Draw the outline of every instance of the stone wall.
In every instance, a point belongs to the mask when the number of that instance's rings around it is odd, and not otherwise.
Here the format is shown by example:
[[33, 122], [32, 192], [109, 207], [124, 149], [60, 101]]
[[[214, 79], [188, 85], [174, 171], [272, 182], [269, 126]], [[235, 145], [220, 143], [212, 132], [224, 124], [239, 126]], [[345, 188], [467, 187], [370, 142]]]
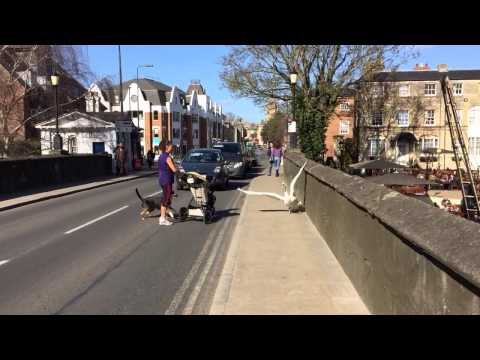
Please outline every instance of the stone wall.
[[[299, 198], [305, 200], [307, 214], [326, 241], [372, 314], [480, 314], [480, 225], [452, 215], [414, 198], [410, 198], [382, 186], [309, 161], [303, 174], [296, 185], [296, 192]], [[305, 160], [302, 154], [291, 153], [286, 156], [285, 167], [287, 182], [293, 177]]]
[[85, 180], [112, 174], [112, 159], [111, 155], [97, 154], [93, 155], [53, 156], [41, 156], [23, 159], [7, 160], [0, 160], [0, 194], [6, 194], [33, 189], [39, 187], [57, 185], [75, 181]]

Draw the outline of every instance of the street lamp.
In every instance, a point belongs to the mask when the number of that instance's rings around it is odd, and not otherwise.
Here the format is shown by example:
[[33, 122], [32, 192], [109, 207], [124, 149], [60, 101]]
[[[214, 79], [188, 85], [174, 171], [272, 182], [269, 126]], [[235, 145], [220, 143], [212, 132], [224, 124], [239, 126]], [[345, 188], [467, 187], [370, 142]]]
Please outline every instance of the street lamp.
[[58, 74], [55, 72], [51, 77], [51, 83], [55, 90], [55, 97], [56, 119], [56, 133], [53, 140], [53, 147], [55, 151], [60, 151], [63, 147], [63, 143], [62, 138], [59, 133], [59, 122], [58, 101], [58, 87], [60, 78]]
[[[296, 123], [295, 114], [295, 109], [296, 93], [297, 73], [293, 70], [290, 74], [290, 80], [292, 91], [292, 95], [293, 99], [292, 104], [292, 121], [296, 126], [295, 121]], [[292, 138], [291, 137], [290, 146], [294, 148], [294, 142]], [[288, 138], [288, 120], [287, 122], [287, 140]], [[295, 126], [295, 128], [295, 143], [296, 141], [296, 133], [297, 131]]]

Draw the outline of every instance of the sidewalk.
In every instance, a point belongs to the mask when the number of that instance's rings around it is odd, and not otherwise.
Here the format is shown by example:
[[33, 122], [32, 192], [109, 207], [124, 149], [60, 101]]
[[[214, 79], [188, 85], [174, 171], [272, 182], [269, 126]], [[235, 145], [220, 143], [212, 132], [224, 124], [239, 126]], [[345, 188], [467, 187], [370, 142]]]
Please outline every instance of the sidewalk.
[[[247, 196], [232, 241], [223, 271], [209, 314], [368, 314], [368, 311], [332, 253], [305, 213], [299, 214], [289, 214], [280, 201], [262, 196]], [[249, 190], [260, 191], [281, 192], [281, 178], [270, 177], [262, 175], [252, 181]]]
[[78, 185], [65, 187], [47, 191], [43, 191], [36, 193], [12, 198], [0, 201], [0, 211], [6, 210], [17, 207], [49, 199], [63, 196], [100, 187], [132, 180], [143, 177], [149, 176], [156, 173], [156, 170], [152, 169], [153, 170], [142, 170], [134, 172], [129, 175], [118, 177], [111, 177], [99, 179]]

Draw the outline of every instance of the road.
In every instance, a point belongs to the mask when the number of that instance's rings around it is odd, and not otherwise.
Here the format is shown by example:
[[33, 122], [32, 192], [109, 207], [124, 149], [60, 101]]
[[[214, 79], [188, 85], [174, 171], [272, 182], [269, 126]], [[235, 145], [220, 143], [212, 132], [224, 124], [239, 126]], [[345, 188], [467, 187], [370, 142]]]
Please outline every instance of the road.
[[[223, 262], [224, 258], [243, 200], [236, 188], [246, 186], [250, 180], [232, 180], [229, 190], [216, 192], [219, 219], [213, 224], [206, 225], [197, 221], [177, 223], [170, 227], [158, 226], [158, 216], [140, 221], [140, 202], [134, 191], [136, 187], [144, 196], [158, 192], [157, 178], [152, 176], [70, 195], [0, 212], [0, 314], [200, 314], [207, 313]], [[174, 207], [178, 209], [190, 199], [190, 191], [179, 191], [179, 196], [174, 199]], [[261, 169], [253, 169], [253, 175]]]

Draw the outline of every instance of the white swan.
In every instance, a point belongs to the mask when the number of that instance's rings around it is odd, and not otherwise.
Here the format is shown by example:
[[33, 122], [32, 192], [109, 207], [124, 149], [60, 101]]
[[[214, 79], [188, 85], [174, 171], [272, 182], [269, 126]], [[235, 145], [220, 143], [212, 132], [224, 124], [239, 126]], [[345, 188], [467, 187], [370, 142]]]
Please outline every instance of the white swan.
[[295, 185], [299, 178], [307, 163], [306, 161], [291, 182], [289, 191], [287, 191], [287, 187], [285, 183], [282, 182], [282, 187], [284, 192], [283, 196], [279, 194], [267, 192], [263, 192], [249, 191], [238, 188], [236, 189], [248, 195], [267, 196], [283, 201], [285, 205], [288, 209], [289, 213], [294, 212], [303, 211], [304, 209], [303, 205], [295, 196], [294, 189]]

